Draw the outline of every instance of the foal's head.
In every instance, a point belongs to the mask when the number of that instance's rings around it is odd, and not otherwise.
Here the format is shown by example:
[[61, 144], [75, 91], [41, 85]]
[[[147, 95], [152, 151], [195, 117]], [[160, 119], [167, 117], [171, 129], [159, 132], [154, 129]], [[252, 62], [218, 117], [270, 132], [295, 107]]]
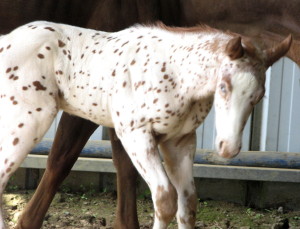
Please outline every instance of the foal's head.
[[217, 86], [215, 96], [216, 124], [217, 135], [216, 144], [219, 153], [222, 157], [229, 158], [233, 157], [240, 153], [242, 133], [247, 120], [255, 104], [259, 102], [264, 95], [265, 91], [265, 73], [267, 68], [288, 52], [292, 39], [290, 35], [282, 42], [272, 49], [266, 50], [261, 50], [255, 47], [249, 42], [242, 40], [239, 36], [230, 40], [225, 48], [225, 52], [227, 57], [222, 60], [218, 75]]

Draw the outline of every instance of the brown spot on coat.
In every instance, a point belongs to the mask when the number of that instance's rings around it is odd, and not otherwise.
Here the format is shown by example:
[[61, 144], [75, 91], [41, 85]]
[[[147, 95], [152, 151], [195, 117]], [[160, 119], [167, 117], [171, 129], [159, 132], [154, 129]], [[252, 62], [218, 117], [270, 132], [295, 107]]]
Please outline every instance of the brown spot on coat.
[[65, 46], [66, 45], [63, 41], [59, 40], [58, 41], [58, 46], [61, 48]]
[[187, 199], [187, 206], [189, 213], [188, 211], [188, 216], [187, 223], [190, 225], [195, 225], [196, 215], [197, 202], [197, 198], [196, 193], [194, 193], [190, 195]]
[[167, 223], [169, 223], [175, 215], [177, 211], [177, 193], [175, 189], [171, 184], [170, 186], [169, 184], [167, 192], [162, 185], [157, 187], [156, 199], [156, 203], [157, 209], [156, 216], [161, 220]]
[[54, 32], [55, 30], [51, 27], [45, 27], [44, 29]]
[[[138, 164], [143, 171], [145, 175], [147, 172], [140, 162], [138, 160], [137, 162]], [[136, 153], [135, 152], [135, 154], [136, 154]]]
[[37, 58], [44, 59], [44, 55], [40, 53], [36, 56], [39, 57]]
[[165, 72], [166, 70], [166, 62], [164, 62], [162, 68], [161, 67], [161, 72]]
[[39, 81], [35, 81], [32, 83], [35, 87], [35, 90], [38, 91], [40, 90], [45, 91], [47, 88], [42, 85]]
[[17, 145], [19, 142], [19, 138], [15, 138], [13, 141], [13, 145]]
[[122, 47], [129, 43], [129, 41], [128, 41], [124, 43], [123, 43], [121, 47]]

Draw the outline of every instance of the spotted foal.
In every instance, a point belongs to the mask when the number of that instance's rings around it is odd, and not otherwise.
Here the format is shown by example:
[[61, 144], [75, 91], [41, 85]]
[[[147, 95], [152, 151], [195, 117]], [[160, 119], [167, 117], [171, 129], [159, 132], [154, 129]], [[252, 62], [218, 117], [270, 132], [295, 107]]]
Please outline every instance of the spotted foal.
[[[170, 28], [163, 25], [149, 26], [137, 26], [115, 33], [107, 33], [47, 22], [34, 22], [18, 28], [9, 34], [1, 37], [0, 45], [0, 177], [1, 196], [11, 174], [16, 170], [34, 145], [40, 141], [51, 124], [59, 109], [102, 125], [115, 128], [117, 134], [138, 171], [150, 187], [155, 211], [154, 229], [165, 228], [176, 214], [179, 228], [194, 228], [196, 208], [196, 195], [192, 173], [193, 159], [196, 147], [195, 131], [207, 115], [215, 98], [216, 113], [217, 145], [220, 155], [224, 157], [232, 157], [240, 151], [242, 130], [253, 107], [264, 94], [265, 70], [288, 51], [291, 41], [291, 36], [271, 50], [261, 50], [246, 39], [241, 40], [236, 34], [226, 33], [203, 26], [189, 29]], [[162, 164], [158, 149], [159, 144], [165, 164]], [[4, 229], [4, 221], [1, 215], [0, 224]]]

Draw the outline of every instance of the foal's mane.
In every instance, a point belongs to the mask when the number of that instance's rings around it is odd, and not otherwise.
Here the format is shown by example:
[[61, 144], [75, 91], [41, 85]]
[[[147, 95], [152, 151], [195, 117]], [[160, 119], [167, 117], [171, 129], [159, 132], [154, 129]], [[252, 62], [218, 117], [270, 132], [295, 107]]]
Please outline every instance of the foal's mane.
[[157, 21], [154, 25], [159, 28], [172, 32], [181, 33], [187, 33], [204, 32], [211, 32], [215, 33], [216, 32], [220, 32], [220, 31], [205, 24], [197, 24], [196, 26], [188, 27], [184, 27], [168, 26], [161, 22], [162, 21]]
[[154, 23], [154, 27], [155, 27], [168, 31], [176, 33], [197, 33], [202, 32], [220, 34], [225, 34], [233, 37], [236, 36], [241, 36], [237, 34], [229, 31], [224, 31], [214, 28], [211, 27], [205, 24], [200, 23], [195, 26], [189, 27], [184, 27], [168, 26], [161, 22], [162, 21], [158, 21]]

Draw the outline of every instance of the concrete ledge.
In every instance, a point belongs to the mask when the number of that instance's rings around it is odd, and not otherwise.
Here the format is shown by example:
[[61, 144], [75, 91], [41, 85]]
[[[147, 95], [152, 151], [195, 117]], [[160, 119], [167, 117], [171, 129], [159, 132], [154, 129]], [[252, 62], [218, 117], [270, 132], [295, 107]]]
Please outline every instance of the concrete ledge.
[[[72, 169], [72, 171], [76, 171], [95, 172], [102, 172], [115, 173], [116, 171], [112, 161], [112, 159], [94, 158], [87, 158], [79, 157]], [[47, 160], [48, 156], [42, 155], [28, 155], [27, 157], [21, 165], [20, 167], [23, 168], [44, 169], [46, 168]]]
[[[220, 165], [194, 164], [194, 177], [201, 178], [207, 178], [228, 179], [239, 180], [262, 181], [281, 182], [285, 182], [300, 183], [300, 170], [298, 169], [273, 168], [257, 167], [234, 166]], [[88, 158], [84, 158], [80, 157], [75, 164], [72, 170], [75, 171], [96, 172], [115, 173], [116, 171], [113, 164], [112, 159]], [[28, 155], [24, 162], [22, 163], [21, 168], [29, 168], [44, 169], [46, 168], [47, 156], [43, 155]]]
[[291, 182], [300, 183], [300, 170], [296, 169], [267, 168], [263, 167], [254, 167], [234, 166], [212, 165], [194, 164], [194, 177], [205, 178], [227, 179], [240, 180], [262, 181], [279, 182]]

